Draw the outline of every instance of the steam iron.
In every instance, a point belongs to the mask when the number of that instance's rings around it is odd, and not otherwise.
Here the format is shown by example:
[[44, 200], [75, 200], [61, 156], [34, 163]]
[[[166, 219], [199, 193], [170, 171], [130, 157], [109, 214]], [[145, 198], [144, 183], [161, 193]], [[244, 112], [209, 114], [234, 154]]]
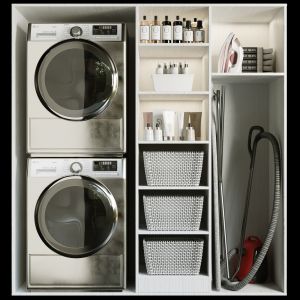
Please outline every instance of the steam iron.
[[218, 68], [218, 72], [223, 73], [238, 73], [242, 72], [242, 64], [244, 55], [243, 53], [243, 49], [239, 41], [239, 40], [234, 33], [230, 33], [226, 39], [221, 49], [220, 56], [219, 54]]

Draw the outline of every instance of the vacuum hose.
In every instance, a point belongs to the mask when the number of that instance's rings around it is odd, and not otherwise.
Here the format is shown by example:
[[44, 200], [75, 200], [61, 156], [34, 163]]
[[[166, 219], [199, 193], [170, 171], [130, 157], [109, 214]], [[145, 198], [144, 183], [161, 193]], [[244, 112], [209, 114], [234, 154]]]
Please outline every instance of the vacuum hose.
[[[266, 255], [272, 241], [278, 220], [279, 216], [280, 203], [282, 191], [281, 166], [281, 161], [279, 144], [275, 137], [271, 133], [265, 132], [263, 128], [259, 126], [254, 126], [250, 128], [248, 142], [248, 149], [251, 157], [250, 170], [250, 174], [248, 183], [247, 196], [247, 200], [249, 200], [250, 196], [255, 160], [257, 144], [262, 139], [267, 139], [271, 144], [273, 149], [274, 159], [274, 194], [272, 214], [271, 219], [266, 237], [261, 249], [250, 271], [247, 275], [242, 281], [238, 282], [234, 282], [224, 277], [222, 279], [222, 286], [226, 289], [234, 291], [240, 290], [242, 288], [250, 282], [260, 267]], [[228, 252], [228, 259], [230, 259], [236, 254], [242, 255], [242, 245], [239, 249], [235, 248]], [[253, 147], [251, 147], [252, 136], [253, 130], [259, 130], [259, 133], [254, 137]], [[225, 261], [223, 261], [221, 265], [222, 272], [225, 268]], [[245, 216], [243, 220], [246, 220]]]

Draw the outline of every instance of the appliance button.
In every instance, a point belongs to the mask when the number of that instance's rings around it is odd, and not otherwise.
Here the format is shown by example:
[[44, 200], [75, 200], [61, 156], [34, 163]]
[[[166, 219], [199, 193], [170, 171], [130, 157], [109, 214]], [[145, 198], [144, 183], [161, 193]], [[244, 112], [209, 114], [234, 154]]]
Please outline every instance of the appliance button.
[[75, 26], [71, 28], [70, 31], [70, 35], [73, 37], [77, 37], [81, 36], [83, 32], [81, 28], [79, 26]]
[[75, 162], [73, 163], [72, 163], [70, 167], [70, 171], [74, 173], [78, 173], [82, 171], [82, 166], [79, 162]]

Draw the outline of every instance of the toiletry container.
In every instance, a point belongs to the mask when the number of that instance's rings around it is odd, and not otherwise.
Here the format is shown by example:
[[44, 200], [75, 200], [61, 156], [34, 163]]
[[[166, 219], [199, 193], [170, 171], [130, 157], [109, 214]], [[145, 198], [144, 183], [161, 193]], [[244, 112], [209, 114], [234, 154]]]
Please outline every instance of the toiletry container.
[[162, 141], [163, 139], [162, 129], [160, 127], [159, 123], [156, 123], [156, 126], [154, 130], [154, 140], [157, 141]]
[[154, 16], [154, 20], [151, 26], [151, 39], [152, 43], [160, 43], [161, 39], [161, 30], [160, 23], [157, 18], [157, 16]]
[[147, 125], [144, 130], [144, 140], [147, 141], [152, 141], [154, 140], [154, 136], [152, 126], [151, 128], [150, 123], [147, 123]]
[[165, 21], [162, 22], [162, 42], [165, 43], [171, 43], [172, 41], [172, 28], [171, 23], [168, 19], [168, 16], [165, 16]]
[[150, 28], [149, 23], [146, 19], [146, 16], [143, 16], [143, 19], [140, 24], [140, 42], [143, 43], [149, 43], [150, 41]]
[[163, 74], [164, 70], [161, 64], [158, 64], [156, 70], [156, 74]]
[[182, 23], [179, 19], [179, 16], [176, 16], [176, 21], [173, 22], [173, 42], [176, 43], [182, 43], [183, 33], [182, 27]]
[[203, 20], [198, 20], [197, 23], [197, 27], [194, 32], [194, 41], [198, 43], [202, 42], [203, 44], [205, 41], [205, 32], [203, 28], [202, 21]]
[[189, 141], [195, 141], [195, 131], [193, 127], [192, 127], [190, 123], [189, 123], [187, 128], [186, 129], [186, 140]]
[[186, 26], [183, 34], [184, 36], [184, 43], [192, 43], [193, 41], [193, 32], [191, 26], [191, 21], [189, 20], [186, 21]]

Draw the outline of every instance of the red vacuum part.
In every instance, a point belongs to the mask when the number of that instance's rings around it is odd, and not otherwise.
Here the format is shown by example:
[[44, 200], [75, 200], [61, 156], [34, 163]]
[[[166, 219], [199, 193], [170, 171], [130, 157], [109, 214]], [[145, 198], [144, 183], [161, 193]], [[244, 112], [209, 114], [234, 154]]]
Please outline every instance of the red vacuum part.
[[[244, 241], [243, 250], [243, 254], [241, 260], [240, 268], [239, 271], [236, 276], [239, 281], [242, 281], [247, 275], [250, 271], [254, 263], [254, 261], [257, 251], [262, 247], [262, 243], [260, 239], [258, 237], [254, 236], [250, 236]], [[253, 281], [252, 279], [250, 283], [254, 283], [254, 279]]]

